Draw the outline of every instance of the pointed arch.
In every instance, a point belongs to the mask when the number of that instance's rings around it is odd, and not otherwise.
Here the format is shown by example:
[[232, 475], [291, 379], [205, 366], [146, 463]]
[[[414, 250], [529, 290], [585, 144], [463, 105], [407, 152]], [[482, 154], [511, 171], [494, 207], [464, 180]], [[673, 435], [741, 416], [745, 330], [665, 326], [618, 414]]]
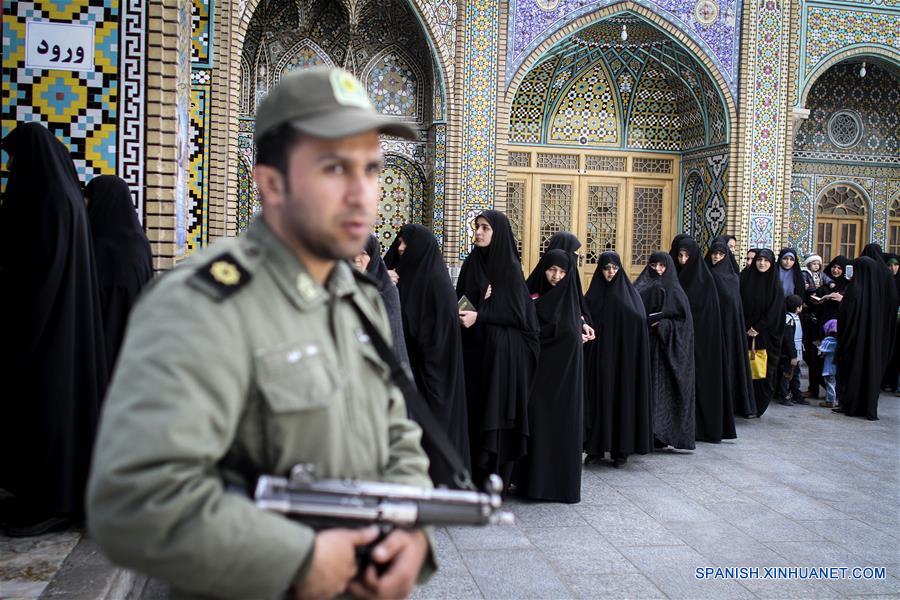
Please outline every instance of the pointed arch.
[[863, 44], [855, 46], [845, 47], [827, 56], [812, 69], [804, 82], [801, 82], [801, 91], [798, 102], [798, 106], [805, 107], [808, 96], [816, 81], [832, 67], [851, 58], [870, 58], [888, 63], [896, 69], [900, 69], [900, 53], [897, 49], [871, 45], [872, 44]]
[[361, 79], [371, 100], [380, 113], [418, 122], [423, 119], [424, 103], [424, 91], [427, 83], [422, 69], [404, 48], [394, 44], [385, 48], [373, 55], [362, 71]]
[[310, 38], [304, 38], [287, 50], [273, 69], [272, 80], [273, 84], [278, 82], [283, 74], [297, 68], [322, 65], [331, 67], [335, 66], [334, 62], [325, 50], [324, 50]]

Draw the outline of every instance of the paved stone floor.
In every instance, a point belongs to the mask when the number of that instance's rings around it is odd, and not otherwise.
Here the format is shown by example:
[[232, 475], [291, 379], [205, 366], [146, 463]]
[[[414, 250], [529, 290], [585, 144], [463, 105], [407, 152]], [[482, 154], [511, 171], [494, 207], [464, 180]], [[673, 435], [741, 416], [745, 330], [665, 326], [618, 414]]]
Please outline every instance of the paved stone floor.
[[[631, 458], [622, 470], [603, 464], [586, 467], [580, 505], [538, 504], [512, 499], [507, 503], [518, 519], [514, 526], [487, 528], [449, 528], [436, 531], [440, 572], [414, 595], [418, 598], [765, 598], [900, 597], [900, 397], [882, 395], [878, 422], [840, 416], [818, 407], [772, 405], [762, 420], [738, 420], [738, 440], [715, 445], [699, 444], [695, 453], [665, 452]], [[0, 537], [0, 598], [38, 597], [81, 535], [76, 530], [23, 542]], [[884, 580], [696, 580], [697, 567], [760, 567], [809, 567], [851, 567], [884, 566]]]

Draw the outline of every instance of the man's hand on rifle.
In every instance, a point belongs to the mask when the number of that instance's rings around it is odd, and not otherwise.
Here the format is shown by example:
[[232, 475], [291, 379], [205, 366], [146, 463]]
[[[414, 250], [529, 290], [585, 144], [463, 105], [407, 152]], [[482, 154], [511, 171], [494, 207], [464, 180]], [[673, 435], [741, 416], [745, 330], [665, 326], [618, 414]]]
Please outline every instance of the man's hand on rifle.
[[298, 581], [294, 588], [294, 600], [333, 598], [348, 589], [348, 583], [355, 577], [357, 569], [356, 556], [356, 547], [369, 545], [376, 540], [379, 534], [378, 528], [373, 526], [362, 529], [347, 529], [337, 528], [324, 530], [316, 534], [311, 565], [302, 581]]
[[355, 580], [351, 582], [348, 590], [354, 597], [367, 599], [382, 598], [405, 598], [410, 595], [428, 551], [428, 541], [423, 531], [419, 530], [407, 531], [398, 529], [393, 531], [372, 550], [372, 561], [387, 566], [387, 570], [379, 577], [374, 566], [369, 566], [361, 581]]

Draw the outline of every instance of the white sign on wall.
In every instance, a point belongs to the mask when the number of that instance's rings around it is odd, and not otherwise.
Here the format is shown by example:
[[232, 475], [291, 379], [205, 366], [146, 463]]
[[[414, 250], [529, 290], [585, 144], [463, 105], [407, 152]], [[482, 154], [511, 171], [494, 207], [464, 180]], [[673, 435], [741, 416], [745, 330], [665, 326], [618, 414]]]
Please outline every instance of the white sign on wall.
[[93, 23], [89, 24], [60, 23], [28, 20], [26, 24], [26, 56], [25, 67], [33, 69], [78, 71], [90, 72], [94, 70], [94, 61], [95, 27]]

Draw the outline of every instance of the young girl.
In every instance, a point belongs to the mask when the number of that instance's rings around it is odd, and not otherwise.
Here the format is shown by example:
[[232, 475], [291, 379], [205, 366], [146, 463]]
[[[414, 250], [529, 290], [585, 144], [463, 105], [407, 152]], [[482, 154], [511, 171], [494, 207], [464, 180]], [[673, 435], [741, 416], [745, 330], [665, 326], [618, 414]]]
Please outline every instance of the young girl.
[[839, 403], [836, 397], [836, 377], [835, 354], [837, 347], [837, 341], [836, 337], [837, 329], [837, 320], [832, 319], [825, 323], [823, 329], [826, 337], [823, 338], [819, 346], [818, 351], [823, 360], [822, 374], [826, 393], [826, 400], [818, 403], [820, 407], [835, 408], [839, 407]]

